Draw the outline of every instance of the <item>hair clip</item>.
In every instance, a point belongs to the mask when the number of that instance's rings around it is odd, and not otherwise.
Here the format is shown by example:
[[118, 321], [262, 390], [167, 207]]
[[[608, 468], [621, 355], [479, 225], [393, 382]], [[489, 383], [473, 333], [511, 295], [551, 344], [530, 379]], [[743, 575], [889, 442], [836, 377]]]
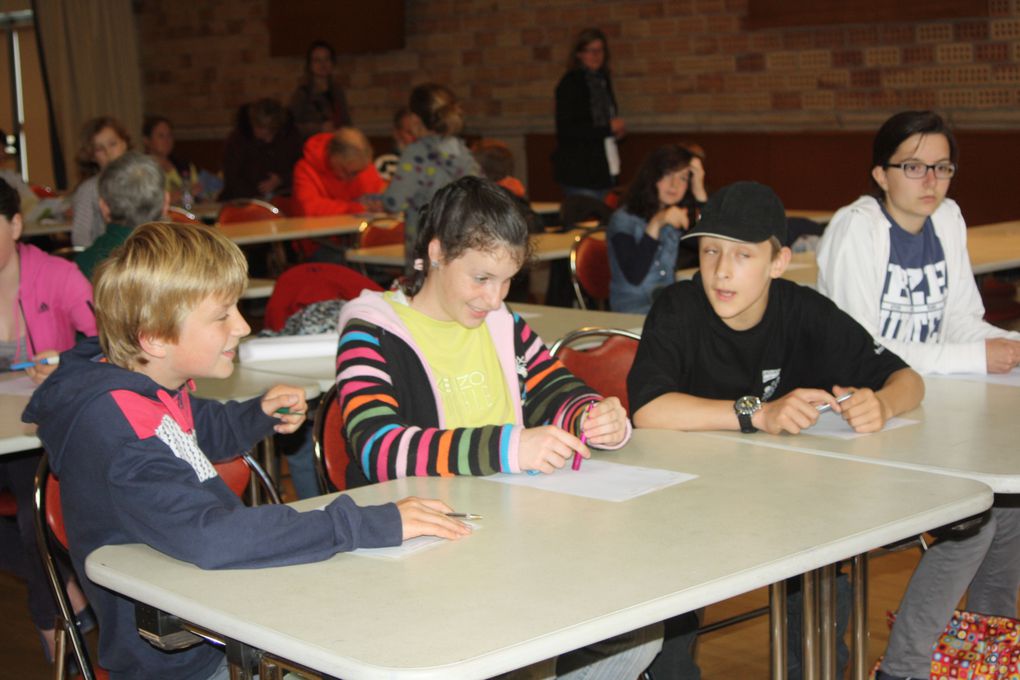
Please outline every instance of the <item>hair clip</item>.
[[413, 261], [413, 269], [416, 271], [424, 271], [424, 261], [422, 258], [418, 258]]

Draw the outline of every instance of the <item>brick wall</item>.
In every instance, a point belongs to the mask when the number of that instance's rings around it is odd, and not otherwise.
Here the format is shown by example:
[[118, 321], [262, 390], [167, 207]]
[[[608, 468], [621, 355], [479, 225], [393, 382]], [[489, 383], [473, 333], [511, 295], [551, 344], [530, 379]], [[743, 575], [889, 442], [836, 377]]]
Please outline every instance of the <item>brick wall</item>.
[[[635, 131], [870, 130], [891, 113], [902, 108], [936, 108], [949, 116], [960, 129], [1020, 130], [1020, 0], [989, 0], [986, 16], [942, 21], [756, 30], [747, 30], [747, 0], [671, 0], [612, 2], [587, 0], [407, 0], [406, 50], [339, 58], [355, 123], [372, 133], [386, 133], [392, 111], [404, 102], [411, 85], [431, 79], [449, 84], [467, 103], [469, 132], [506, 138], [523, 155], [523, 135], [553, 130], [553, 88], [564, 70], [569, 46], [577, 28], [597, 24], [609, 35], [616, 89], [622, 115]], [[142, 0], [137, 6], [147, 112], [161, 112], [175, 121], [181, 138], [221, 137], [229, 128], [234, 110], [243, 102], [266, 95], [288, 98], [303, 68], [299, 58], [269, 58], [265, 0], [222, 0], [187, 7], [170, 0]]]

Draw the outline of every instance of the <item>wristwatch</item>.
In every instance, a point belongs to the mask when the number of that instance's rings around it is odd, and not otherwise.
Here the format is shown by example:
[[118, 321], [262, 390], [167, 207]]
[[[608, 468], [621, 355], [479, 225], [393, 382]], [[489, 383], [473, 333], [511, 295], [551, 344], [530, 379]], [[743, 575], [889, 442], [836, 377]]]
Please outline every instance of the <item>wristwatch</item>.
[[738, 398], [734, 403], [734, 411], [736, 412], [742, 433], [753, 433], [758, 430], [752, 424], [752, 415], [762, 408], [762, 403], [760, 398], [748, 395]]

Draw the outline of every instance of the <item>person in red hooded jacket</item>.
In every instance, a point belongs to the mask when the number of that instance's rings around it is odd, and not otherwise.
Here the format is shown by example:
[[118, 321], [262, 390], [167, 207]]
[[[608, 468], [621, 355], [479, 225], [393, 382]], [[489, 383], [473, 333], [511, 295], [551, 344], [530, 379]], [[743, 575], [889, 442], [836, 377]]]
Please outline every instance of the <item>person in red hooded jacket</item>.
[[303, 158], [295, 165], [293, 180], [293, 194], [301, 214], [306, 216], [348, 214], [366, 211], [359, 199], [371, 196], [377, 198], [387, 186], [372, 163], [373, 153], [370, 143], [362, 132], [354, 128], [344, 127], [332, 133], [320, 133], [309, 138], [304, 146]]

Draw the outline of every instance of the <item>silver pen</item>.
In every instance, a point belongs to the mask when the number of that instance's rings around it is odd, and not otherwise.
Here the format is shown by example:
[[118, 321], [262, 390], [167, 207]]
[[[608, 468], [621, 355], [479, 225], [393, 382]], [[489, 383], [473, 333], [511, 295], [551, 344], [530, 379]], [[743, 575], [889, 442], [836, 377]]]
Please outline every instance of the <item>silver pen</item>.
[[[853, 396], [854, 392], [848, 392], [836, 398], [836, 403], [841, 404]], [[816, 407], [817, 412], [821, 414], [830, 410], [831, 410], [831, 404], [827, 403], [823, 403]]]

